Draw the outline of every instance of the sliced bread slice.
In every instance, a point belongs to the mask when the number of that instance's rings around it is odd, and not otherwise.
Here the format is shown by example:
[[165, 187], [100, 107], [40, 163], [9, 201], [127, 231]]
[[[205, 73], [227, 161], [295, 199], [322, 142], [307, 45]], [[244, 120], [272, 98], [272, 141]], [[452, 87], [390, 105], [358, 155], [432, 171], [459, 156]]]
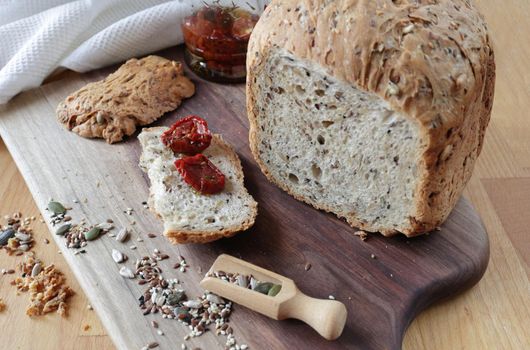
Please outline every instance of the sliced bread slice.
[[138, 137], [142, 147], [142, 154], [140, 160], [140, 166], [148, 175], [151, 182], [149, 203], [150, 208], [164, 221], [164, 235], [173, 243], [204, 243], [231, 236], [252, 226], [257, 214], [257, 204], [244, 186], [242, 166], [237, 155], [230, 145], [225, 142], [220, 135], [213, 135], [211, 144], [203, 153], [215, 165], [222, 171], [226, 178], [225, 187], [220, 193], [212, 195], [204, 195], [197, 192], [185, 182], [173, 164], [182, 155], [176, 155], [162, 143], [160, 137], [168, 128], [164, 127], [144, 128]]

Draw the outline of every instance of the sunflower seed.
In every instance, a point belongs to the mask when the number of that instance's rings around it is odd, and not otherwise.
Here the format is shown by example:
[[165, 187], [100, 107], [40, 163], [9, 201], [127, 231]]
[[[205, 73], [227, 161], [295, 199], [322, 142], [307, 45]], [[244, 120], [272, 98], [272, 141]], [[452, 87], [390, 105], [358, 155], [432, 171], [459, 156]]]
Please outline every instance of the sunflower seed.
[[223, 299], [215, 294], [209, 293], [211, 294], [207, 294], [206, 298], [209, 302], [219, 304], [223, 304], [225, 303], [224, 299]]
[[96, 226], [97, 227], [94, 227], [87, 232], [84, 233], [84, 236], [87, 241], [95, 240], [99, 235], [102, 229]]
[[111, 223], [105, 222], [106, 223], [101, 223], [96, 226], [97, 227], [105, 231], [108, 231], [114, 228], [114, 227]]
[[50, 201], [48, 204], [47, 208], [55, 215], [67, 213], [65, 208], [61, 203], [53, 201]]
[[132, 270], [127, 267], [123, 266], [119, 271], [119, 274], [124, 277], [127, 278], [131, 279], [135, 278], [135, 275]]
[[28, 251], [30, 247], [29, 246], [28, 244], [23, 244], [21, 245], [17, 248], [21, 251]]
[[116, 241], [121, 242], [123, 242], [122, 243], [126, 241], [129, 235], [128, 229], [124, 227], [120, 229], [120, 230], [116, 236]]
[[16, 232], [15, 235], [15, 237], [19, 239], [21, 241], [29, 241], [31, 238], [31, 236], [27, 234], [19, 232]]
[[251, 277], [250, 280], [250, 288], [254, 290], [256, 287], [258, 283], [258, 281], [253, 277]]
[[189, 300], [182, 303], [182, 304], [187, 307], [194, 309], [198, 309], [198, 308], [202, 307], [202, 303], [198, 300]]
[[42, 269], [42, 265], [40, 263], [36, 263], [33, 267], [31, 273], [31, 277], [35, 277], [36, 276], [40, 273]]
[[157, 347], [160, 345], [156, 342], [152, 342], [152, 343], [147, 344], [147, 348], [150, 349], [152, 349]]
[[113, 260], [117, 263], [121, 263], [125, 261], [126, 260], [126, 256], [122, 253], [119, 251], [115, 249], [113, 249], [112, 252], [112, 256]]
[[73, 226], [70, 224], [66, 224], [61, 226], [56, 230], [56, 235], [64, 236], [71, 228]]
[[11, 228], [6, 228], [8, 229], [4, 230], [0, 233], [0, 245], [6, 245], [9, 239], [15, 236], [15, 231]]

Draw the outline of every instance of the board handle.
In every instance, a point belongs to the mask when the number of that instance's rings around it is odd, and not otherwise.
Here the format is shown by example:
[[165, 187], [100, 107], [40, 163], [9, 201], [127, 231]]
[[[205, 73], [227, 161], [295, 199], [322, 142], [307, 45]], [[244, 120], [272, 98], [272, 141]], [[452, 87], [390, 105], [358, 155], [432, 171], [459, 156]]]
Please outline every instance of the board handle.
[[281, 308], [280, 319], [293, 318], [300, 320], [308, 324], [327, 340], [335, 340], [340, 336], [344, 328], [347, 316], [347, 310], [344, 304], [335, 300], [319, 299], [310, 297], [306, 295], [298, 290], [294, 297], [287, 301], [284, 307]]

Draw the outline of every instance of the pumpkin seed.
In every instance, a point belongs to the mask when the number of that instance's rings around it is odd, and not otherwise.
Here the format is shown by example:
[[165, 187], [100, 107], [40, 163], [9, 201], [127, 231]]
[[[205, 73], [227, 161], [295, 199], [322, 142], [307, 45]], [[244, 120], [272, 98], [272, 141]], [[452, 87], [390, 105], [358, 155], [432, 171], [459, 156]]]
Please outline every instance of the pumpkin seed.
[[0, 245], [5, 245], [7, 244], [9, 239], [15, 236], [15, 231], [11, 228], [7, 228], [7, 229], [2, 231], [0, 234]]
[[71, 228], [73, 226], [70, 224], [65, 224], [61, 226], [56, 230], [56, 235], [64, 236]]
[[175, 292], [167, 296], [167, 302], [170, 306], [174, 306], [176, 305], [185, 298], [185, 293], [182, 291], [177, 291], [179, 292]]
[[93, 228], [89, 230], [90, 231], [84, 233], [85, 239], [88, 241], [95, 240], [99, 235], [101, 231], [101, 228], [97, 227], [93, 227]]
[[50, 201], [48, 204], [47, 208], [56, 215], [58, 214], [62, 214], [66, 213], [66, 209], [65, 208], [61, 203], [53, 201]]
[[263, 294], [267, 295], [269, 291], [273, 286], [273, 283], [267, 282], [261, 282], [263, 283], [258, 283], [254, 289], [253, 290]]
[[281, 289], [281, 285], [275, 284], [269, 290], [267, 295], [271, 296], [275, 296], [279, 293]]

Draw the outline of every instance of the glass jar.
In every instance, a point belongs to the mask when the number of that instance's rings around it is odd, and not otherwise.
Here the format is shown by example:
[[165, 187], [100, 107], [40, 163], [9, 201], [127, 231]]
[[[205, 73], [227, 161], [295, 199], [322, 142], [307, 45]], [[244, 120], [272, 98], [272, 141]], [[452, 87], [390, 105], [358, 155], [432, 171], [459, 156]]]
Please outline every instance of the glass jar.
[[222, 6], [218, 4], [204, 6], [183, 20], [181, 25], [186, 46], [185, 55], [185, 61], [194, 72], [203, 78], [216, 82], [229, 83], [244, 82], [246, 74], [246, 56], [249, 37], [259, 17], [244, 9], [233, 6]]

